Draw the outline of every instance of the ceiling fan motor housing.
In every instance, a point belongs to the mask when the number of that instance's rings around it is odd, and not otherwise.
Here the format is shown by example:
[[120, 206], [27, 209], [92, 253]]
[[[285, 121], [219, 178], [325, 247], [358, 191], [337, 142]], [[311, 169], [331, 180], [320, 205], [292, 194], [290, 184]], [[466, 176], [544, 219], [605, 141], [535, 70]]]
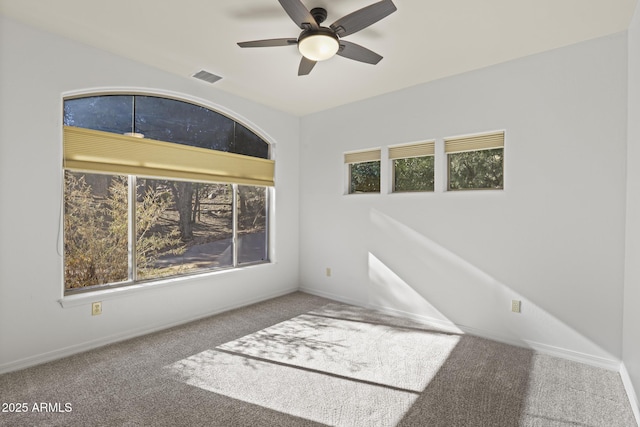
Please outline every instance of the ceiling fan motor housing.
[[316, 20], [317, 24], [320, 24], [325, 21], [327, 17], [327, 13], [326, 9], [319, 7], [317, 7], [310, 10], [310, 13], [314, 18]]

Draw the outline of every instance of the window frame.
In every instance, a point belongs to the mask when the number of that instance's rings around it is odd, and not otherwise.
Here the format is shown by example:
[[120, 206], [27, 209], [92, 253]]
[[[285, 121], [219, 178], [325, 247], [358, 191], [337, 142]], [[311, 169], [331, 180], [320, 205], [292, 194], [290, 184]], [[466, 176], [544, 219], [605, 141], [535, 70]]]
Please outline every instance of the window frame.
[[[272, 213], [273, 209], [272, 202], [275, 189], [275, 181], [271, 185], [242, 182], [223, 182], [194, 180], [189, 182], [202, 182], [210, 184], [229, 184], [232, 190], [232, 235], [231, 239], [232, 255], [232, 262], [230, 266], [201, 268], [181, 274], [143, 279], [137, 278], [137, 271], [135, 245], [136, 237], [136, 180], [149, 178], [153, 179], [175, 181], [176, 177], [166, 176], [150, 176], [94, 170], [85, 170], [66, 168], [64, 162], [61, 168], [62, 192], [63, 200], [66, 200], [65, 171], [73, 172], [118, 175], [126, 177], [128, 189], [128, 204], [127, 208], [128, 216], [128, 277], [126, 281], [99, 284], [67, 289], [64, 270], [62, 276], [62, 283], [63, 299], [71, 296], [109, 290], [130, 288], [139, 285], [152, 285], [170, 282], [187, 277], [200, 276], [217, 272], [241, 269], [245, 267], [264, 264], [271, 264], [273, 257], [273, 248], [271, 244]], [[264, 258], [259, 260], [239, 262], [238, 251], [238, 243], [240, 239], [238, 221], [238, 186], [251, 186], [264, 189]], [[272, 159], [274, 154], [273, 143], [242, 121], [235, 118], [229, 113], [201, 102], [195, 102], [189, 99], [161, 93], [143, 93], [130, 91], [124, 92], [118, 92], [80, 93], [62, 97], [62, 105], [66, 100], [88, 97], [115, 95], [123, 95], [132, 96], [139, 95], [155, 97], [196, 105], [222, 115], [252, 132], [267, 145], [267, 159]], [[63, 202], [61, 220], [61, 240], [64, 246], [65, 239], [64, 226], [65, 210]], [[64, 266], [66, 253], [63, 248], [61, 253]], [[173, 143], [168, 143], [183, 147], [196, 148]], [[227, 153], [222, 151], [209, 150], [220, 153]]]

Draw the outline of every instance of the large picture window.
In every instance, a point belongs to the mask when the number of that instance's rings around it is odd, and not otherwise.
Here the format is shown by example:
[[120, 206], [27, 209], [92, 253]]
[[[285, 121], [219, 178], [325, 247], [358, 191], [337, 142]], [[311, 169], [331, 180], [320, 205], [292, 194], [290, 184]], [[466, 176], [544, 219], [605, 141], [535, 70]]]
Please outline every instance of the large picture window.
[[128, 284], [268, 261], [268, 215], [269, 189], [273, 184], [273, 161], [268, 159], [269, 145], [245, 127], [227, 117], [203, 107], [171, 99], [133, 95], [108, 95], [66, 100], [64, 111], [64, 267], [65, 293]]

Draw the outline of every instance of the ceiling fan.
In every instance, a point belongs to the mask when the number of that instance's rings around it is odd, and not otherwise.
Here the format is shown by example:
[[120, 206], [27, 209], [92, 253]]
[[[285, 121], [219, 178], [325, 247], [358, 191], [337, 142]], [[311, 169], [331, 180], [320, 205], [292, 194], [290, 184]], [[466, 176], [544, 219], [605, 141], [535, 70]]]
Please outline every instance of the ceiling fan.
[[241, 42], [237, 43], [241, 48], [258, 47], [297, 46], [302, 56], [298, 71], [299, 76], [309, 74], [317, 62], [331, 58], [336, 54], [349, 59], [371, 64], [377, 64], [383, 57], [357, 44], [343, 40], [342, 38], [359, 31], [377, 22], [397, 10], [392, 0], [383, 0], [365, 7], [340, 18], [328, 27], [321, 26], [327, 16], [327, 10], [319, 7], [308, 10], [300, 0], [278, 0], [283, 8], [294, 22], [303, 30], [297, 39], [293, 38], [280, 38]]

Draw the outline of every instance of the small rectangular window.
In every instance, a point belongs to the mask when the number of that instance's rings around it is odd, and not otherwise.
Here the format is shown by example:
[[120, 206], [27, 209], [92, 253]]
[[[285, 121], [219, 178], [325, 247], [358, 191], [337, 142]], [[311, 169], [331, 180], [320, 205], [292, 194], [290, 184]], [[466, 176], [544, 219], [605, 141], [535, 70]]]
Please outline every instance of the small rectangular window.
[[434, 191], [434, 167], [435, 141], [416, 144], [389, 147], [389, 157], [393, 164], [393, 192]]
[[345, 162], [348, 166], [349, 180], [348, 194], [363, 193], [380, 193], [380, 167], [381, 149], [373, 150], [345, 154]]
[[448, 190], [504, 189], [504, 132], [497, 132], [473, 136], [449, 138], [445, 139], [445, 151], [447, 155], [448, 169]]

